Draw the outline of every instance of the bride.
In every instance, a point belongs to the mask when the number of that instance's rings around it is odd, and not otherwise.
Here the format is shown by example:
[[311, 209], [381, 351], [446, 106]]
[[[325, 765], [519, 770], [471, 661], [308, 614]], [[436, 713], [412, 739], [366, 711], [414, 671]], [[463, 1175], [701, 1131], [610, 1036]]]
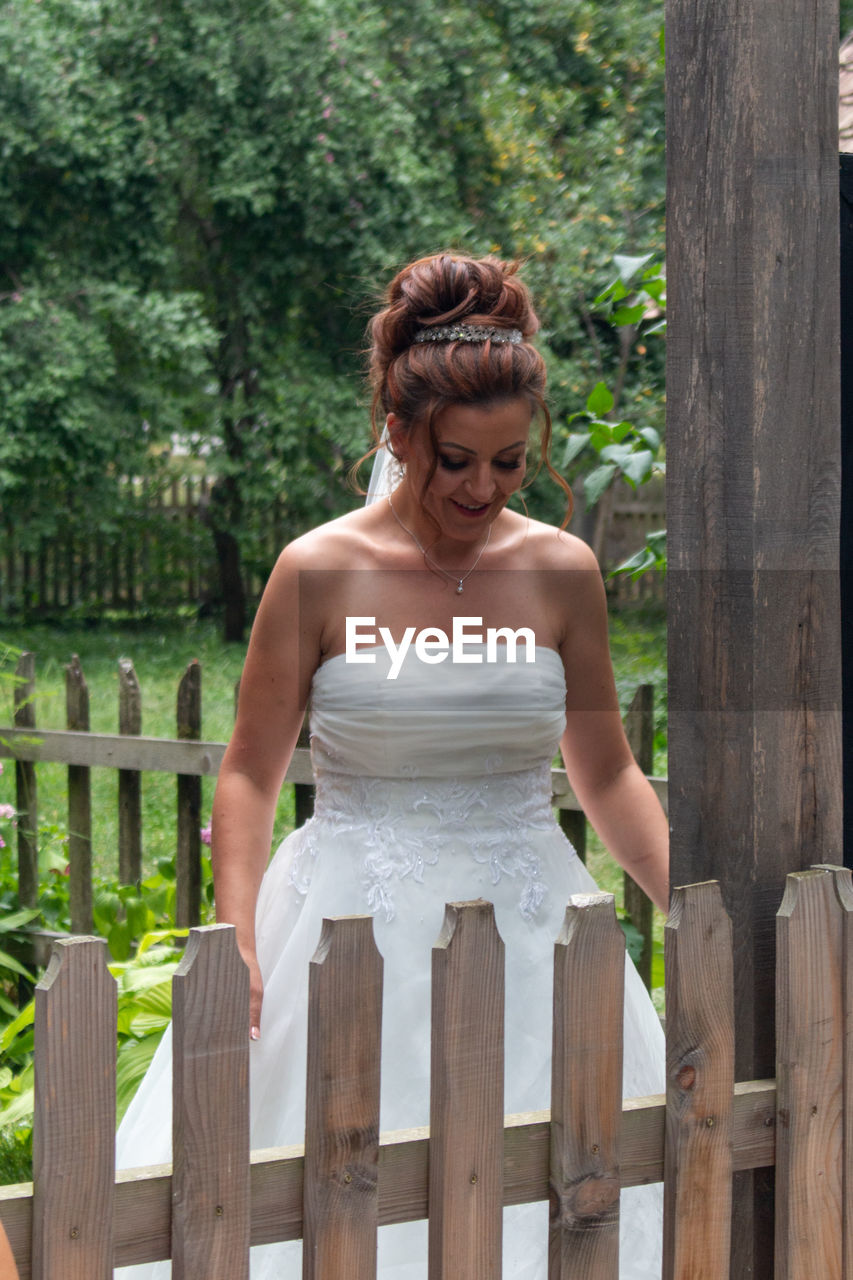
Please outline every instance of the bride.
[[[370, 328], [374, 428], [385, 427], [376, 456], [389, 464], [366, 505], [303, 536], [282, 551], [258, 610], [241, 683], [237, 723], [221, 768], [214, 802], [212, 851], [218, 920], [233, 923], [250, 976], [252, 1147], [301, 1142], [304, 1122], [307, 972], [324, 916], [371, 912], [385, 965], [382, 1062], [382, 1129], [428, 1123], [430, 950], [440, 930], [446, 900], [491, 899], [506, 949], [506, 1112], [548, 1107], [553, 948], [570, 894], [595, 888], [555, 821], [550, 805], [550, 764], [559, 745], [575, 794], [606, 845], [661, 909], [667, 909], [667, 821], [632, 755], [622, 730], [608, 650], [605, 598], [597, 562], [584, 542], [508, 507], [524, 481], [536, 423], [539, 457], [551, 472], [543, 359], [531, 342], [539, 322], [514, 264], [447, 253], [418, 260], [399, 272]], [[170, 1049], [166, 1039], [119, 1131], [119, 1167], [169, 1159]], [[635, 1096], [663, 1090], [663, 1042], [658, 1020], [631, 963], [627, 964], [624, 1092]], [[284, 842], [267, 868], [275, 804], [310, 698], [316, 815]], [[623, 1194], [621, 1280], [660, 1277], [661, 1189], [636, 1188]], [[547, 1204], [505, 1211], [504, 1275], [541, 1280], [547, 1275]], [[383, 1280], [426, 1277], [426, 1223], [380, 1229], [379, 1273]], [[298, 1243], [252, 1250], [252, 1280], [300, 1275]], [[121, 1276], [168, 1276], [168, 1264], [122, 1270]]]

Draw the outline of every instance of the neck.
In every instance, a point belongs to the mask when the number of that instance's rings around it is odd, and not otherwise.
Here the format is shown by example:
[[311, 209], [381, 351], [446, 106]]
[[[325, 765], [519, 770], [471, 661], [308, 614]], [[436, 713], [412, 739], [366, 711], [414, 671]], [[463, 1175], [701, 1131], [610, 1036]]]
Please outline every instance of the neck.
[[472, 559], [483, 547], [492, 528], [491, 524], [483, 527], [470, 539], [448, 536], [442, 532], [437, 522], [424, 509], [419, 498], [405, 480], [394, 492], [392, 497], [393, 511], [396, 521], [405, 526], [405, 531], [427, 550], [431, 559], [451, 571], [457, 568], [463, 572], [471, 563]]

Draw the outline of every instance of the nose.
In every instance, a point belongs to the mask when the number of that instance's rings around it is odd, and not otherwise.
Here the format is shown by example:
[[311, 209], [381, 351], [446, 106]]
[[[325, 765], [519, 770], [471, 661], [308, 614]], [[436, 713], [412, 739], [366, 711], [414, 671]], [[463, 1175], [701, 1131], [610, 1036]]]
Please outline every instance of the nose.
[[476, 467], [473, 476], [469, 477], [468, 489], [473, 500], [478, 503], [484, 503], [490, 501], [494, 496], [496, 484], [490, 463], [485, 462]]

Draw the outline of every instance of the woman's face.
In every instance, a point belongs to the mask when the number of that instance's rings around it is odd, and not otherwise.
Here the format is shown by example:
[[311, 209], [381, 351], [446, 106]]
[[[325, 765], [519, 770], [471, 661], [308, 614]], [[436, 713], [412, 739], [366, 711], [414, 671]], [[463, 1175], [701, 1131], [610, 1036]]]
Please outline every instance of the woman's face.
[[[450, 405], [436, 419], [437, 453], [435, 471], [423, 498], [422, 507], [439, 525], [442, 536], [462, 541], [477, 541], [523, 483], [526, 466], [526, 453], [532, 418], [532, 406], [524, 396], [484, 406], [470, 405]], [[394, 449], [406, 463], [406, 474], [413, 498], [418, 502], [432, 463], [431, 443], [425, 430], [417, 430]], [[388, 430], [393, 434], [394, 418], [391, 414]]]

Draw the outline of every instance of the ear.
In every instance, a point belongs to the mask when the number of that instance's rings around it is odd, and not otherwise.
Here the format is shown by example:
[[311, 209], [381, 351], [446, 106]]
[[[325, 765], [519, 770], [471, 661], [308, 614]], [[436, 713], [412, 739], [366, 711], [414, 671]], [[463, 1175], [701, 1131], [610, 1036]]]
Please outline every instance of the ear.
[[401, 463], [406, 464], [409, 447], [409, 441], [408, 432], [397, 416], [392, 412], [387, 415], [385, 427], [388, 433], [390, 451]]

